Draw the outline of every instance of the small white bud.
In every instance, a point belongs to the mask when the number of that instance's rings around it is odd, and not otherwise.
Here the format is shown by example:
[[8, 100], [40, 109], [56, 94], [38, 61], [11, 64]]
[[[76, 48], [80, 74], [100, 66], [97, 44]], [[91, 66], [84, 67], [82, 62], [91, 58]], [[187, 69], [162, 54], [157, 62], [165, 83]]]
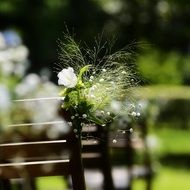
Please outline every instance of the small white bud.
[[110, 115], [110, 112], [107, 112], [107, 115]]
[[83, 127], [85, 124], [83, 123], [79, 124]]
[[91, 98], [95, 98], [95, 97], [92, 93], [90, 96]]
[[131, 134], [133, 132], [133, 128], [130, 128], [129, 131]]
[[135, 117], [136, 115], [137, 117], [137, 113], [133, 111], [131, 114], [131, 115]]
[[71, 128], [73, 124], [72, 123], [72, 122], [68, 122], [68, 124]]
[[87, 115], [85, 114], [82, 115], [83, 118], [87, 118]]
[[72, 130], [75, 132], [73, 133], [77, 133], [78, 130], [76, 129]]

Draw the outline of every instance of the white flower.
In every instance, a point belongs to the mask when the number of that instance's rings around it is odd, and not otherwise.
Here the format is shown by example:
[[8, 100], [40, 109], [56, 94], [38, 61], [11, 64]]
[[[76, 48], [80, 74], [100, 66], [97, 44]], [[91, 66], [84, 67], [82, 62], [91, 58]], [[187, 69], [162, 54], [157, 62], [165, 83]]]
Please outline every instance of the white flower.
[[63, 85], [68, 88], [72, 88], [76, 86], [77, 82], [77, 76], [76, 76], [72, 67], [68, 67], [67, 69], [63, 69], [62, 71], [57, 74], [59, 75], [57, 75], [59, 79], [58, 78], [58, 83], [59, 85]]

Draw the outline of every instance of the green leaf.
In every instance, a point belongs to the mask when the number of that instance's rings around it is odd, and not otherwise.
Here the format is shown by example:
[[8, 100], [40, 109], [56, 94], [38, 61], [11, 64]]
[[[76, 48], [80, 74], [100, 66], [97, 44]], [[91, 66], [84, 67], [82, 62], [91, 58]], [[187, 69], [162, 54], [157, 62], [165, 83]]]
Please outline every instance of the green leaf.
[[102, 125], [106, 123], [92, 114], [91, 115], [89, 112], [88, 117], [90, 121], [95, 123], [99, 125]]
[[82, 77], [85, 72], [89, 70], [89, 67], [92, 65], [87, 65], [83, 67], [80, 69], [80, 71], [78, 77], [78, 83], [81, 83], [82, 81]]

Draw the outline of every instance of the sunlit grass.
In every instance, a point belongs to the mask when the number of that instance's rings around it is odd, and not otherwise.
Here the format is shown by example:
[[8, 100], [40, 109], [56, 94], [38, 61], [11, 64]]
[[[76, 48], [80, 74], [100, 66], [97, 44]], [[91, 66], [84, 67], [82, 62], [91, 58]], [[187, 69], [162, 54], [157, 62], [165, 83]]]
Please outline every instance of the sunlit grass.
[[[154, 179], [153, 180], [153, 190], [166, 190], [170, 189], [175, 190], [185, 190], [190, 189], [190, 171], [187, 170], [183, 168], [182, 169], [169, 167], [161, 167], [157, 172]], [[38, 189], [41, 190], [50, 190], [54, 189], [59, 190], [67, 190], [66, 184], [64, 182], [63, 178], [59, 177], [44, 177], [38, 179]], [[146, 185], [144, 180], [140, 179], [135, 179], [133, 185], [134, 190], [144, 190]]]
[[[187, 130], [176, 128], [175, 124], [168, 126], [163, 125], [159, 124], [158, 123], [154, 129], [154, 134], [158, 137], [159, 147], [154, 154], [156, 154], [162, 158], [163, 158], [168, 155], [190, 155], [190, 145], [189, 147], [190, 141], [190, 129], [185, 129]], [[190, 171], [188, 165], [184, 165], [188, 163], [186, 162], [177, 162], [177, 163], [172, 160], [167, 160], [167, 162], [160, 163], [162, 163], [161, 167], [157, 167], [156, 174], [155, 172], [155, 176], [153, 179], [152, 190], [166, 190], [170, 189], [175, 190], [183, 190], [190, 189]], [[141, 179], [135, 179], [133, 184], [134, 190], [141, 190], [146, 189], [145, 186], [146, 188], [145, 180]], [[159, 161], [159, 157], [156, 157], [157, 161]], [[172, 159], [172, 157], [169, 158]]]
[[[178, 163], [179, 164], [169, 166], [165, 164], [160, 167], [158, 167], [156, 171], [155, 176], [153, 179], [153, 189], [151, 190], [166, 190], [170, 189], [175, 190], [185, 190], [190, 189], [190, 171], [187, 167], [182, 166]], [[158, 128], [154, 130], [154, 134], [158, 136], [160, 144], [160, 146], [158, 150], [160, 155], [164, 157], [164, 154], [190, 154], [190, 146], [188, 146], [190, 142], [189, 135], [190, 137], [190, 129], [188, 130], [184, 130], [180, 129], [157, 126]], [[67, 187], [65, 182], [62, 177], [47, 177], [43, 178], [39, 178], [38, 181], [38, 189], [41, 190], [50, 190], [54, 189], [59, 190], [67, 190]], [[135, 179], [133, 185], [134, 190], [144, 190], [146, 186], [145, 181], [141, 179]]]
[[[153, 181], [153, 190], [170, 190], [168, 189], [177, 190], [185, 190], [190, 189], [190, 171], [189, 171], [185, 169], [179, 169], [168, 167], [162, 167], [157, 173]], [[134, 180], [134, 185], [133, 183], [134, 190], [141, 190], [145, 189], [145, 184], [144, 180], [140, 179], [136, 180]]]
[[159, 146], [159, 152], [162, 154], [168, 153], [177, 154], [189, 154], [190, 156], [190, 145], [189, 147], [190, 141], [190, 129], [185, 129], [187, 130], [173, 128], [163, 127], [164, 128], [160, 128], [156, 129], [155, 134], [158, 136], [160, 145]]
[[63, 177], [59, 177], [55, 176], [57, 177], [42, 177], [37, 179], [37, 189], [40, 190], [66, 190], [68, 189], [64, 179]]

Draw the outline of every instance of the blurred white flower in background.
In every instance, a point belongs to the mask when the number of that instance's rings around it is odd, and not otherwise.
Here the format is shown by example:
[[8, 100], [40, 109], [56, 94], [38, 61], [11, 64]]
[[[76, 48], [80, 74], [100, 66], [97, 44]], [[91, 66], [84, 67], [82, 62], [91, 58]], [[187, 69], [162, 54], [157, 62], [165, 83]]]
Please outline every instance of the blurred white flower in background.
[[59, 124], [55, 124], [49, 127], [47, 131], [47, 136], [51, 139], [55, 139], [60, 138], [58, 137], [64, 134], [69, 132], [70, 128], [66, 121], [63, 121], [63, 123], [58, 125]]
[[26, 76], [22, 81], [21, 83], [16, 86], [15, 91], [17, 95], [17, 96], [22, 97], [27, 96], [27, 95], [31, 97], [31, 94], [36, 91], [39, 86], [41, 82], [41, 80], [39, 76], [36, 74], [32, 73], [27, 75]]
[[10, 94], [6, 86], [0, 84], [0, 112], [4, 111], [9, 109], [11, 104]]
[[19, 35], [15, 32], [11, 30], [6, 30], [8, 31], [0, 32], [0, 71], [2, 76], [8, 76], [12, 77], [12, 75], [15, 75], [19, 77], [23, 77], [29, 65], [28, 56], [29, 53], [27, 47], [22, 44], [22, 41]]
[[30, 113], [30, 118], [27, 119], [31, 121], [32, 122], [45, 122], [49, 121], [58, 120], [60, 119], [58, 115], [58, 110], [60, 102], [57, 99], [53, 100], [41, 100], [40, 98], [52, 97], [56, 97], [58, 93], [58, 87], [53, 83], [48, 80], [43, 81], [43, 78], [38, 75], [34, 73], [32, 73], [27, 75], [17, 87], [16, 86], [15, 92], [18, 99], [22, 98], [26, 99], [35, 98], [40, 99], [36, 101], [27, 101], [22, 104], [23, 108]]
[[[42, 98], [57, 97], [58, 93], [58, 87], [53, 83], [49, 81], [50, 75], [47, 69], [44, 69], [40, 76], [34, 73], [26, 74], [26, 71], [29, 66], [28, 55], [29, 54], [28, 49], [23, 43], [19, 35], [15, 32], [11, 30], [7, 30], [0, 33], [0, 127], [6, 130], [10, 124], [34, 123], [43, 122], [61, 121], [63, 120], [58, 114], [58, 110], [60, 106], [60, 101], [56, 99], [50, 100], [44, 100]], [[47, 130], [47, 135], [51, 138], [55, 138], [64, 133], [68, 132], [69, 128], [66, 122], [62, 124], [40, 125], [34, 125], [32, 128], [33, 132], [36, 134], [42, 130]], [[67, 70], [65, 77], [72, 77], [70, 83], [67, 82], [66, 85], [72, 86], [73, 82], [75, 82], [75, 75], [71, 68]], [[40, 99], [33, 101], [27, 101], [27, 99]], [[13, 96], [15, 100], [22, 100], [20, 101], [12, 101]]]
[[16, 31], [9, 29], [10, 30], [6, 30], [2, 32], [7, 46], [10, 47], [15, 47], [21, 44], [22, 43], [22, 39], [21, 38]]
[[[36, 110], [33, 115], [33, 120], [34, 122], [47, 121], [59, 120], [62, 118], [59, 118], [58, 113], [58, 108], [60, 107], [60, 103], [56, 98], [55, 100], [51, 100], [41, 101], [36, 102], [36, 104], [37, 110], [36, 108], [33, 110]], [[46, 81], [41, 83], [41, 87], [37, 90], [34, 96], [37, 97], [41, 97], [45, 98], [46, 97], [56, 97], [59, 91], [58, 90], [57, 86], [51, 82], [50, 81]]]
[[111, 111], [114, 113], [118, 114], [121, 110], [122, 106], [122, 102], [114, 100], [111, 102]]
[[3, 35], [1, 31], [0, 34], [0, 49], [4, 49], [6, 47], [6, 43]]

